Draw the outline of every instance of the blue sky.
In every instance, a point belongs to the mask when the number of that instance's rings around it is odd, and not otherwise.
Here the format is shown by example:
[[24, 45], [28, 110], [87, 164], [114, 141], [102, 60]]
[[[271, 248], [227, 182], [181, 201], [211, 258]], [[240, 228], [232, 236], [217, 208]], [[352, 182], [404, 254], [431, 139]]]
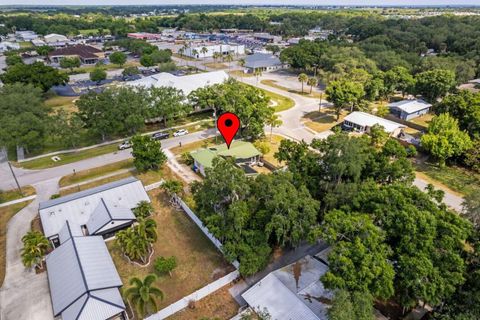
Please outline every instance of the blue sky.
[[176, 1], [168, 0], [83, 0], [0, 0], [0, 5], [13, 5], [17, 4], [36, 5], [102, 5], [106, 4], [111, 5], [115, 4], [120, 5], [143, 5], [182, 4], [234, 4], [273, 5], [277, 4], [284, 5], [294, 5], [299, 4], [314, 5], [480, 5], [480, 0], [283, 0], [241, 0], [233, 2], [226, 0], [178, 0]]

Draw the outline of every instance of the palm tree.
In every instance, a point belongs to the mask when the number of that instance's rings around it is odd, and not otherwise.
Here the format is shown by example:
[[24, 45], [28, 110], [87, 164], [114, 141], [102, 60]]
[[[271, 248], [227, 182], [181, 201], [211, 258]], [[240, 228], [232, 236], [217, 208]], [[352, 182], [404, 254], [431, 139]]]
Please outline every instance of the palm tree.
[[117, 243], [120, 247], [123, 253], [132, 260], [139, 260], [145, 263], [147, 260], [147, 256], [150, 251], [150, 245], [157, 240], [156, 223], [153, 219], [140, 219], [138, 224], [117, 233], [116, 238]]
[[224, 58], [224, 62], [225, 60], [228, 64], [228, 68], [230, 71], [231, 65], [231, 63], [234, 59], [232, 55], [233, 54], [228, 53]]
[[156, 298], [164, 299], [164, 293], [158, 288], [153, 285], [157, 278], [155, 274], [149, 274], [142, 280], [136, 277], [130, 278], [129, 284], [132, 286], [124, 291], [124, 297], [129, 300], [136, 308], [138, 314], [142, 319], [148, 311], [156, 312], [158, 309], [156, 302]]
[[204, 46], [203, 46], [200, 51], [203, 55], [204, 70], [205, 69], [206, 71], [205, 61], [206, 57], [206, 53], [208, 53], [208, 48], [207, 48]]
[[238, 64], [242, 67], [241, 74], [241, 80], [243, 83], [243, 79], [244, 67], [246, 63], [246, 60], [243, 58], [242, 58], [238, 60]]
[[273, 131], [273, 127], [279, 127], [283, 122], [277, 114], [273, 113], [266, 119], [266, 124], [270, 126], [271, 130], [270, 135], [270, 144], [272, 141]]
[[310, 87], [310, 94], [312, 93], [313, 87], [314, 86], [316, 86], [318, 82], [316, 78], [314, 77], [309, 77], [307, 81], [307, 85], [311, 86]]
[[[199, 54], [198, 50], [194, 49], [191, 51], [192, 54], [195, 58], [196, 60]], [[194, 67], [197, 68], [197, 63], [195, 59], [194, 63]]]
[[258, 81], [260, 76], [262, 76], [262, 70], [260, 68], [256, 68], [253, 73], [256, 78], [256, 82], [258, 86]]
[[147, 201], [140, 201], [134, 209], [132, 210], [135, 215], [137, 219], [146, 218], [150, 216], [151, 215], [153, 211], [153, 207], [151, 203]]
[[37, 231], [29, 231], [22, 237], [22, 241], [24, 246], [21, 251], [22, 264], [28, 268], [34, 267], [43, 268], [42, 261], [43, 257], [50, 246], [48, 239], [41, 233]]
[[308, 82], [308, 77], [305, 73], [301, 73], [298, 77], [298, 79], [301, 83], [302, 87], [302, 95], [304, 92], [304, 84], [307, 80]]
[[[185, 43], [182, 48], [183, 48], [183, 52], [186, 53], [187, 49], [190, 47], [188, 43]], [[188, 58], [187, 60], [185, 56], [184, 58], [186, 65], [187, 67], [188, 65]]]
[[165, 190], [168, 195], [173, 199], [173, 197], [177, 194], [181, 193], [183, 191], [183, 187], [180, 181], [176, 180], [166, 180], [161, 186], [162, 189]]

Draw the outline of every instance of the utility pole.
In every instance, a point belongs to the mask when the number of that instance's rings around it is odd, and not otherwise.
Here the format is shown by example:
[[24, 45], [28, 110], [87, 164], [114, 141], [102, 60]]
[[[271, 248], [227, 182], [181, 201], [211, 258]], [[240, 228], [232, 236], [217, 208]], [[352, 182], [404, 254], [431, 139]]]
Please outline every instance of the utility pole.
[[320, 94], [319, 108], [319, 112], [321, 112], [322, 108], [323, 91], [321, 91]]
[[23, 194], [20, 186], [18, 181], [11, 164], [10, 161], [9, 162], [7, 158], [7, 162], [9, 166], [10, 170], [15, 181], [18, 189], [21, 195], [23, 196]]

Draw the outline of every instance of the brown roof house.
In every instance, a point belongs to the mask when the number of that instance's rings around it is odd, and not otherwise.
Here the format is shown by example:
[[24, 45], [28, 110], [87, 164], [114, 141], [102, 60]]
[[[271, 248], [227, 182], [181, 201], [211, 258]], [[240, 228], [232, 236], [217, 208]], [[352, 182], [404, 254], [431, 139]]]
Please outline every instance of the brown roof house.
[[105, 58], [105, 55], [103, 51], [92, 46], [86, 45], [75, 45], [77, 46], [72, 46], [58, 49], [53, 51], [49, 53], [49, 60], [53, 63], [59, 63], [63, 58], [67, 58], [78, 57], [83, 64], [96, 64], [100, 60]]

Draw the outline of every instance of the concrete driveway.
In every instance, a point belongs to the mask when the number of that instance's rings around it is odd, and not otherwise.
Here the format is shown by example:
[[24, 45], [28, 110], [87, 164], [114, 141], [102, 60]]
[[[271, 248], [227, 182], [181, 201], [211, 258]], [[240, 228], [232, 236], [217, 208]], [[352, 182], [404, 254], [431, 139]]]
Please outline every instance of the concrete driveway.
[[47, 277], [47, 273], [36, 274], [33, 270], [26, 269], [21, 262], [20, 251], [22, 247], [21, 237], [30, 230], [30, 221], [37, 215], [39, 202], [46, 200], [53, 194], [58, 192], [58, 179], [45, 181], [40, 184], [35, 186], [38, 196], [36, 200], [16, 214], [8, 223], [7, 228], [6, 273], [4, 283], [0, 290], [0, 320], [17, 320], [21, 319], [38, 320], [53, 319], [53, 314]]

